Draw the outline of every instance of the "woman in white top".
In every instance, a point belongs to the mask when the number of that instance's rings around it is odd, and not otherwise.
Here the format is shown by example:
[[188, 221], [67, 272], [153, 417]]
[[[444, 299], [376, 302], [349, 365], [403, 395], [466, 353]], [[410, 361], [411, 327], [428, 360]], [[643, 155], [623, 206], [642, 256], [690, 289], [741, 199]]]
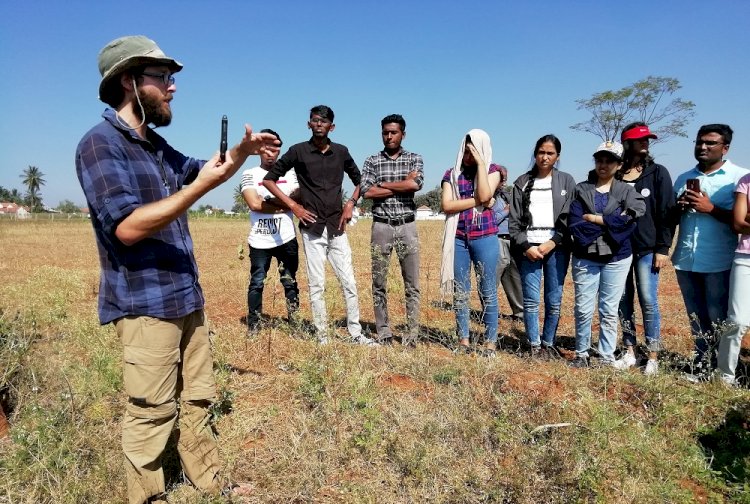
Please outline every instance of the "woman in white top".
[[[560, 311], [564, 282], [570, 259], [567, 225], [567, 213], [576, 184], [572, 176], [557, 169], [561, 148], [561, 141], [552, 134], [541, 137], [537, 142], [534, 151], [534, 163], [531, 169], [516, 180], [513, 187], [510, 215], [509, 228], [513, 249], [522, 279], [525, 331], [530, 344], [532, 357], [551, 357], [557, 355], [554, 346]], [[539, 332], [539, 309], [542, 280], [544, 278], [544, 293], [545, 315], [541, 339]]]

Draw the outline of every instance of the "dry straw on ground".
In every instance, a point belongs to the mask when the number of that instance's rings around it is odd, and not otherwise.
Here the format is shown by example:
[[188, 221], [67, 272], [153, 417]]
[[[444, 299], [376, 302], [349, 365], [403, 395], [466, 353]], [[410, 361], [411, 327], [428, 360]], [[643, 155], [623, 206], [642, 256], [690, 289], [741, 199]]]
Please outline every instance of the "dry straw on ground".
[[[661, 375], [648, 379], [638, 370], [621, 373], [608, 369], [572, 370], [563, 362], [532, 362], [522, 353], [523, 328], [504, 319], [500, 321], [501, 347], [496, 360], [452, 355], [455, 319], [438, 294], [441, 222], [420, 222], [423, 344], [412, 350], [395, 346], [371, 349], [345, 343], [343, 298], [329, 269], [326, 294], [330, 319], [336, 322], [337, 341], [321, 348], [305, 330], [293, 330], [286, 324], [283, 292], [273, 266], [263, 299], [268, 321], [254, 339], [247, 340], [243, 324], [249, 266], [246, 254], [237, 254], [248, 230], [245, 220], [197, 219], [191, 223], [209, 316], [213, 325], [219, 400], [213, 413], [228, 477], [254, 483], [256, 494], [249, 502], [401, 503], [424, 502], [749, 502], [750, 438], [747, 429], [750, 394], [747, 389], [726, 389], [714, 383], [689, 384], [680, 380], [677, 367], [691, 349], [688, 323], [671, 267], [664, 272], [661, 289], [665, 351]], [[95, 314], [99, 267], [89, 222], [0, 222], [0, 344], [2, 400], [11, 421], [11, 436], [0, 442], [0, 502], [122, 502], [125, 496], [119, 442], [119, 420], [123, 407], [119, 345], [111, 327], [98, 327]], [[370, 285], [369, 223], [363, 220], [349, 230], [363, 323], [372, 331], [373, 315]], [[215, 502], [184, 483], [172, 450], [165, 455], [171, 502]], [[395, 259], [391, 264], [389, 305], [395, 327], [405, 322], [403, 288]], [[573, 330], [572, 281], [567, 280], [559, 334], [562, 345], [572, 347]], [[311, 320], [303, 261], [299, 274], [303, 318]], [[501, 296], [501, 312], [509, 312], [505, 299]], [[475, 294], [472, 309], [480, 310]]]

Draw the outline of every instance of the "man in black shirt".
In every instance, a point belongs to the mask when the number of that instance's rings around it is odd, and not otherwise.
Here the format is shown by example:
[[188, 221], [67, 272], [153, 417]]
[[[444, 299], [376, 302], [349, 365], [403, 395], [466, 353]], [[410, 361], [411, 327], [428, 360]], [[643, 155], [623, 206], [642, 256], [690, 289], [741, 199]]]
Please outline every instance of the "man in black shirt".
[[[321, 343], [327, 343], [327, 316], [323, 294], [325, 282], [325, 259], [329, 261], [341, 285], [346, 302], [348, 331], [355, 342], [373, 346], [373, 341], [363, 335], [359, 321], [358, 293], [352, 265], [351, 250], [345, 232], [345, 226], [351, 219], [354, 206], [359, 198], [361, 174], [356, 164], [345, 146], [331, 142], [327, 135], [335, 129], [333, 110], [324, 105], [311, 108], [308, 127], [312, 132], [311, 140], [293, 145], [268, 172], [263, 181], [264, 186], [276, 197], [288, 206], [299, 220], [307, 267], [309, 290], [314, 323]], [[283, 193], [275, 182], [293, 167], [296, 172], [300, 188], [301, 203], [297, 203]], [[345, 172], [355, 186], [352, 198], [348, 200], [342, 208], [342, 183]]]

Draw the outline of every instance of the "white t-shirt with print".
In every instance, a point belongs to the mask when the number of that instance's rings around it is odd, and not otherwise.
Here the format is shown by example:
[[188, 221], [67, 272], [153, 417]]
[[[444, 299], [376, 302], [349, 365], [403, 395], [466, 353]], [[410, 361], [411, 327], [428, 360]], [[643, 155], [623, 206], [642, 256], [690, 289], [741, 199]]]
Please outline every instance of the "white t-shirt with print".
[[[293, 215], [291, 211], [269, 214], [250, 210], [250, 230], [248, 238], [248, 242], [251, 247], [259, 249], [270, 249], [288, 242], [295, 238], [296, 234], [294, 227]], [[241, 190], [254, 189], [263, 200], [269, 199], [274, 196], [261, 184], [268, 171], [259, 166], [242, 171]], [[295, 171], [291, 169], [276, 182], [284, 194], [289, 195], [299, 187]]]

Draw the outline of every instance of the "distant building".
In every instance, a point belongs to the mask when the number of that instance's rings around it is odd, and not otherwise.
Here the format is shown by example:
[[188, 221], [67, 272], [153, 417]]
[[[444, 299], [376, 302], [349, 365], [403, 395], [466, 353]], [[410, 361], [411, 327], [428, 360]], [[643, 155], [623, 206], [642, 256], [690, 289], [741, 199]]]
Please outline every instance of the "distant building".
[[30, 217], [30, 213], [28, 209], [15, 203], [7, 202], [0, 202], [0, 214], [11, 215], [15, 216], [17, 218], [22, 219]]
[[416, 209], [416, 220], [440, 220], [445, 218], [444, 214], [440, 213], [436, 213], [431, 210], [432, 209], [424, 204]]

